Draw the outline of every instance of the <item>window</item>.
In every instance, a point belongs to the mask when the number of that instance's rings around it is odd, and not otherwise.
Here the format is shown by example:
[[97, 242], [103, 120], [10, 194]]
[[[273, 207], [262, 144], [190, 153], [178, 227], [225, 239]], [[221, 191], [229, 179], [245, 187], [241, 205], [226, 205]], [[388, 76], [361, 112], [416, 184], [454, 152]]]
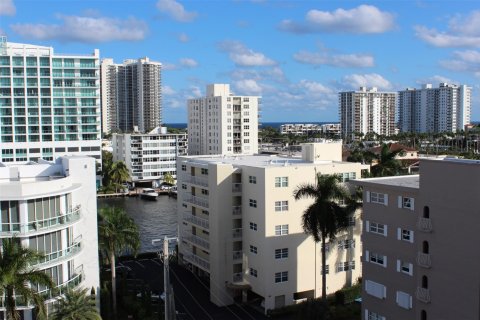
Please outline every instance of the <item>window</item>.
[[356, 179], [356, 173], [354, 172], [351, 172], [347, 173], [343, 173], [342, 176], [342, 182], [346, 182], [352, 180], [352, 179]]
[[250, 252], [256, 254], [258, 253], [258, 250], [256, 246], [250, 245]]
[[208, 195], [209, 193], [209, 191], [205, 189], [201, 189], [201, 194], [204, 195]]
[[249, 272], [251, 276], [256, 277], [258, 276], [258, 274], [257, 270], [253, 268], [249, 268]]
[[407, 293], [401, 291], [397, 291], [396, 296], [396, 304], [405, 309], [411, 309], [412, 307], [412, 296]]
[[275, 211], [277, 212], [288, 211], [288, 201], [275, 201]]
[[249, 176], [249, 183], [254, 184], [256, 184], [256, 176]]
[[185, 190], [187, 189], [187, 185], [186, 184], [182, 184], [182, 189]]
[[367, 231], [373, 233], [381, 235], [387, 236], [387, 226], [379, 223], [366, 221], [366, 225]]
[[275, 259], [284, 259], [288, 258], [288, 248], [284, 248], [280, 249], [275, 249]]
[[289, 281], [288, 280], [288, 271], [283, 271], [285, 272], [281, 272], [275, 273], [275, 283], [280, 283]]
[[410, 230], [398, 228], [397, 231], [397, 239], [400, 240], [406, 241], [412, 243], [413, 243], [414, 239], [414, 232]]
[[249, 225], [250, 225], [250, 229], [256, 231], [257, 231], [257, 224], [252, 222], [250, 222]]
[[412, 198], [407, 197], [403, 197], [399, 196], [399, 208], [403, 208], [411, 210], [414, 210], [414, 199]]
[[353, 270], [355, 269], [355, 262], [353, 259], [352, 261], [348, 261], [337, 263], [336, 270], [338, 272]]
[[249, 130], [249, 125], [244, 125], [244, 130]]
[[382, 193], [370, 192], [370, 201], [371, 203], [375, 203], [387, 205], [388, 203], [387, 198], [388, 200], [388, 196], [387, 195]]
[[182, 171], [186, 171], [186, 165], [182, 165], [181, 168]]
[[344, 249], [355, 248], [355, 239], [346, 239], [344, 240], [339, 240], [338, 243], [338, 249]]
[[276, 225], [275, 228], [275, 235], [279, 236], [280, 235], [288, 235], [288, 224], [286, 225]]
[[365, 283], [365, 291], [369, 294], [375, 297], [382, 299], [386, 298], [386, 286], [385, 286], [381, 284], [370, 280], [366, 280]]
[[370, 253], [367, 249], [365, 252], [365, 257], [367, 262], [369, 262], [386, 267], [387, 265], [387, 257], [384, 255], [378, 253], [372, 252]]
[[208, 169], [204, 168], [201, 168], [201, 174], [204, 175], [208, 175]]
[[377, 313], [370, 311], [366, 309], [365, 312], [365, 320], [386, 320], [386, 318], [385, 317], [380, 315]]
[[288, 187], [288, 177], [275, 177], [275, 187]]
[[249, 199], [249, 206], [252, 207], [256, 208], [257, 206], [257, 201], [252, 199]]
[[399, 260], [397, 260], [397, 272], [401, 272], [409, 275], [413, 275], [413, 264]]

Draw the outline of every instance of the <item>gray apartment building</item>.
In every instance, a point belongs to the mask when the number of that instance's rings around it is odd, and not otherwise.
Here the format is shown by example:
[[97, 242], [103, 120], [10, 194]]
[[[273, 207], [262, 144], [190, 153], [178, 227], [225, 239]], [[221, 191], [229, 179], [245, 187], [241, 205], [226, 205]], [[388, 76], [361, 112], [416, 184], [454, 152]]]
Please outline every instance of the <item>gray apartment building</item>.
[[480, 160], [447, 159], [441, 160], [420, 160], [420, 175], [366, 179], [353, 182], [364, 187], [363, 236], [363, 267], [362, 320], [394, 320], [417, 319], [425, 320], [480, 319], [480, 251], [475, 246], [480, 243], [480, 234], [478, 230], [480, 223], [478, 190], [480, 190]]

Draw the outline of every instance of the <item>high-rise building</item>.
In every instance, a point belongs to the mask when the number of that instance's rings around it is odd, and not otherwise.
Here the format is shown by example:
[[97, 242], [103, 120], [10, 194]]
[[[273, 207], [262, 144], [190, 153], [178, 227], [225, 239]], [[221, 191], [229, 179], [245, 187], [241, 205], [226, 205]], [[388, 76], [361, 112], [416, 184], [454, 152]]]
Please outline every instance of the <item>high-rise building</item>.
[[176, 161], [178, 156], [185, 156], [187, 153], [187, 147], [188, 139], [186, 133], [178, 134], [167, 133], [167, 128], [163, 127], [146, 134], [112, 134], [113, 161], [124, 161], [130, 172], [132, 182], [151, 182], [153, 187], [157, 187], [163, 182], [165, 174], [169, 174], [175, 179], [177, 175], [176, 166]]
[[433, 88], [431, 84], [423, 85], [421, 89], [408, 88], [399, 92], [398, 101], [399, 99], [398, 114], [399, 128], [401, 132], [413, 132], [422, 133], [429, 132], [433, 133], [448, 132], [457, 132], [465, 129], [465, 125], [470, 124], [471, 96], [471, 88], [465, 85], [460, 86], [444, 83], [440, 83], [439, 88]]
[[253, 154], [258, 152], [258, 118], [260, 103], [260, 97], [256, 96], [238, 96], [231, 93], [229, 84], [212, 84], [207, 86], [206, 97], [191, 99], [188, 100], [188, 113], [189, 155], [226, 154]]
[[480, 204], [478, 194], [480, 186], [480, 165], [477, 160], [446, 159], [442, 160], [420, 160], [420, 175], [397, 177], [389, 177], [359, 180], [354, 183], [363, 186], [363, 269], [362, 320], [379, 319], [478, 319], [480, 307], [480, 253], [475, 246], [480, 240], [478, 229], [480, 218], [477, 208]]
[[[95, 175], [96, 171], [96, 161], [90, 157], [67, 157], [56, 158], [55, 163], [39, 160], [38, 164], [0, 166], [0, 189], [1, 223], [0, 239], [16, 238], [23, 246], [43, 253], [44, 257], [31, 267], [42, 270], [52, 277], [55, 287], [51, 291], [41, 287], [36, 289], [43, 294], [50, 314], [56, 301], [67, 288], [80, 288], [94, 289], [97, 307], [99, 307], [100, 286], [97, 229], [97, 209]], [[22, 299], [17, 299], [16, 304], [22, 319], [30, 320], [35, 319], [33, 305], [25, 305]], [[0, 308], [0, 317], [5, 319], [5, 311], [4, 296]]]
[[360, 87], [360, 91], [339, 92], [339, 112], [342, 135], [345, 140], [355, 139], [355, 133], [375, 133], [381, 135], [391, 135], [395, 134], [395, 122], [396, 92], [380, 92], [374, 87], [369, 90], [365, 87]]
[[138, 131], [144, 133], [160, 126], [162, 121], [161, 64], [162, 63], [151, 61], [147, 57], [136, 60], [125, 60], [123, 64], [115, 64], [112, 59], [103, 59], [101, 66], [102, 100], [102, 133], [107, 134], [115, 131], [126, 132]]
[[4, 42], [0, 51], [0, 145], [1, 155], [0, 162], [11, 162], [24, 163], [42, 158], [51, 161], [63, 155], [86, 155], [101, 159], [100, 114], [99, 52], [96, 49], [92, 55], [80, 55], [54, 54], [54, 48], [24, 44]]
[[[208, 277], [210, 284], [210, 300], [220, 306], [231, 304], [234, 300], [254, 296], [265, 311], [277, 308], [321, 295], [321, 245], [314, 242], [312, 238], [304, 233], [301, 218], [304, 210], [313, 203], [311, 199], [295, 200], [293, 195], [296, 188], [303, 183], [315, 183], [316, 173], [341, 175], [344, 182], [361, 176], [361, 171], [370, 167], [361, 164], [341, 161], [342, 143], [303, 144], [302, 158], [258, 155], [212, 155], [179, 157], [177, 162], [178, 196], [179, 260], [197, 275]], [[355, 282], [361, 273], [360, 254], [361, 250], [360, 237], [361, 223], [358, 211], [351, 217], [349, 230], [339, 234], [336, 240], [328, 243], [327, 272], [327, 292], [331, 293]]]

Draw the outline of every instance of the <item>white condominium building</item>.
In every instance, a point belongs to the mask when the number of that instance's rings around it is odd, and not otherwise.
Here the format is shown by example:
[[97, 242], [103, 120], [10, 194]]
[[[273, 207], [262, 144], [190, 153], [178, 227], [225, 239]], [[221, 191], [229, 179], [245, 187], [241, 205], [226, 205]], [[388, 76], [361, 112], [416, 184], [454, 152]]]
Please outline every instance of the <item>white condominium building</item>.
[[471, 87], [464, 85], [459, 86], [445, 83], [440, 83], [438, 88], [433, 88], [431, 84], [423, 85], [421, 89], [408, 88], [399, 92], [398, 118], [399, 124], [399, 128], [401, 132], [413, 132], [422, 133], [429, 132], [433, 133], [450, 132], [456, 132], [465, 129], [465, 125], [470, 124], [471, 101]]
[[117, 131], [124, 132], [130, 132], [134, 131], [147, 132], [161, 125], [162, 121], [161, 67], [161, 63], [152, 61], [147, 57], [136, 60], [125, 60], [123, 64], [115, 64], [112, 59], [103, 59], [101, 66], [102, 100], [102, 133], [106, 134]]
[[[22, 245], [41, 252], [45, 255], [34, 267], [43, 270], [51, 276], [56, 287], [55, 291], [42, 288], [37, 288], [44, 296], [50, 313], [55, 300], [69, 288], [81, 287], [95, 290], [97, 307], [99, 307], [100, 286], [99, 281], [99, 267], [97, 229], [97, 216], [95, 171], [96, 161], [90, 157], [61, 157], [56, 160], [55, 164], [40, 160], [38, 164], [0, 166], [0, 188], [1, 222], [0, 239], [17, 237]], [[35, 319], [32, 307], [16, 302], [22, 318], [28, 320]], [[0, 310], [1, 317], [5, 318], [5, 299], [1, 297]]]
[[55, 54], [53, 47], [47, 47], [7, 42], [3, 36], [0, 49], [0, 162], [26, 163], [40, 158], [51, 161], [63, 155], [87, 155], [101, 159], [99, 56], [99, 51], [95, 49], [92, 55], [77, 55]]
[[112, 138], [113, 156], [114, 161], [120, 160], [125, 162], [130, 172], [132, 182], [148, 181], [151, 182], [153, 187], [158, 187], [164, 179], [164, 175], [168, 173], [174, 178], [176, 178], [176, 161], [178, 156], [183, 156], [187, 154], [187, 147], [188, 139], [186, 133], [180, 134], [173, 134], [167, 133], [167, 128], [164, 127], [159, 130], [155, 130], [147, 134], [113, 134]]
[[380, 92], [374, 87], [369, 90], [365, 87], [360, 87], [359, 91], [339, 92], [339, 112], [341, 129], [343, 138], [348, 140], [355, 139], [354, 133], [376, 133], [380, 135], [391, 135], [395, 134], [395, 124], [396, 92]]
[[[296, 188], [303, 183], [315, 183], [316, 173], [341, 175], [344, 181], [359, 177], [363, 169], [368, 170], [368, 166], [341, 161], [342, 143], [303, 144], [302, 158], [257, 155], [217, 156], [198, 156], [178, 157], [178, 182], [179, 260], [198, 275], [208, 277], [210, 284], [210, 300], [219, 306], [228, 305], [238, 300], [254, 297], [265, 311], [296, 303], [306, 298], [320, 297], [321, 293], [321, 245], [314, 242], [312, 238], [303, 232], [301, 218], [305, 209], [313, 202], [309, 199], [295, 200], [293, 195]], [[361, 273], [360, 215], [356, 212], [351, 219], [351, 228], [328, 245], [329, 249], [327, 260], [327, 292], [332, 293], [357, 281]]]
[[309, 133], [316, 133], [321, 132], [321, 125], [317, 124], [282, 124], [280, 127], [280, 133], [283, 134], [290, 134], [288, 133], [299, 135], [305, 135]]
[[226, 154], [253, 154], [258, 152], [258, 118], [260, 101], [260, 97], [256, 96], [238, 96], [231, 93], [230, 88], [228, 84], [212, 84], [207, 86], [207, 90], [206, 97], [193, 99], [188, 99], [188, 113], [189, 155]]

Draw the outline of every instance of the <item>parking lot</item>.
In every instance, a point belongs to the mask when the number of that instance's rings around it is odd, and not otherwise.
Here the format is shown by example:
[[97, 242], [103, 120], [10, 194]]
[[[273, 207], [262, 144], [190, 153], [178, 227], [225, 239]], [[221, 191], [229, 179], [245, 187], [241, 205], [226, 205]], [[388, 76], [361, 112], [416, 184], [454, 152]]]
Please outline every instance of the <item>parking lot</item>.
[[[190, 272], [183, 268], [171, 263], [170, 266], [170, 279], [173, 287], [175, 299], [175, 305], [177, 312], [177, 319], [201, 320], [206, 319], [210, 320], [217, 319], [268, 319], [262, 313], [255, 310], [249, 306], [239, 305], [234, 305], [226, 307], [218, 307], [209, 301], [209, 294], [208, 283], [197, 277]], [[123, 261], [118, 263], [118, 269], [123, 269], [127, 271], [130, 278], [141, 280], [148, 285], [151, 291], [156, 294], [163, 294], [163, 263], [158, 259], [143, 259]]]

